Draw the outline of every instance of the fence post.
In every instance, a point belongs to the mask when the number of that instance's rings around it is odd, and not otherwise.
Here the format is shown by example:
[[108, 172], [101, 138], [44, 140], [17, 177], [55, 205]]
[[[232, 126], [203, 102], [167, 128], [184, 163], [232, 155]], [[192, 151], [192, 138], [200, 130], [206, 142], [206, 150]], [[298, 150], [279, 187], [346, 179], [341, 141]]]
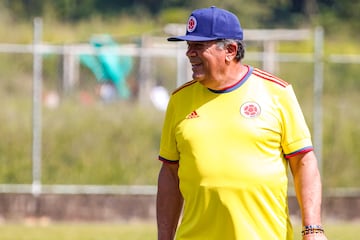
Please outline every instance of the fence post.
[[323, 109], [322, 105], [323, 89], [323, 83], [324, 59], [323, 52], [324, 32], [322, 27], [316, 27], [315, 31], [314, 42], [314, 97], [313, 120], [314, 144], [314, 151], [316, 155], [318, 160], [319, 170], [322, 175], [322, 157], [323, 125]]
[[33, 98], [32, 121], [32, 161], [32, 175], [33, 179], [32, 186], [32, 194], [36, 196], [41, 193], [41, 156], [42, 134], [42, 55], [40, 47], [41, 47], [42, 29], [42, 18], [36, 17], [33, 22], [34, 26], [33, 41]]
[[186, 47], [185, 49], [183, 43], [179, 42], [176, 46], [176, 50], [177, 56], [176, 54], [177, 66], [177, 78], [176, 85], [177, 87], [180, 86], [191, 79], [193, 79], [188, 76], [189, 67], [191, 71], [190, 65], [186, 65], [188, 64], [188, 60], [186, 56]]
[[268, 41], [263, 41], [263, 47], [264, 45], [263, 54], [263, 60], [262, 58], [263, 64], [263, 69], [271, 73], [276, 73], [278, 69], [277, 70], [277, 65], [278, 63], [275, 55], [277, 50], [276, 51], [276, 47], [277, 43], [276, 40], [270, 40]]
[[63, 53], [63, 69], [62, 82], [61, 89], [63, 92], [63, 94], [68, 94], [74, 88], [75, 84], [79, 82], [79, 62], [78, 57], [74, 52], [74, 46], [70, 45], [66, 46], [67, 45], [64, 45], [62, 55]]
[[151, 55], [147, 53], [147, 50], [152, 43], [150, 41], [152, 40], [145, 35], [144, 34], [141, 38], [141, 42], [139, 56], [139, 89], [138, 98], [141, 104], [144, 105], [149, 104], [149, 96], [151, 89], [154, 85], [154, 80], [151, 73], [152, 73], [151, 63], [152, 59], [151, 60]]

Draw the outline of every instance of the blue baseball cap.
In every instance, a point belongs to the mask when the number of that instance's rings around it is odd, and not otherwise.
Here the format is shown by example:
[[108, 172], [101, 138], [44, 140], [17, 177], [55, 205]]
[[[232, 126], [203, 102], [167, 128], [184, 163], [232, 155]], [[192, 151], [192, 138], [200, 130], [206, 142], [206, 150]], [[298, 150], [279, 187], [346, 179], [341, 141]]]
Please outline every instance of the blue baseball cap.
[[230, 12], [229, 11], [212, 6], [212, 7], [194, 10], [191, 14], [188, 20], [187, 24], [186, 35], [180, 36], [170, 37], [166, 40], [171, 41], [208, 41], [222, 39], [234, 39], [243, 40], [243, 31], [237, 16]]

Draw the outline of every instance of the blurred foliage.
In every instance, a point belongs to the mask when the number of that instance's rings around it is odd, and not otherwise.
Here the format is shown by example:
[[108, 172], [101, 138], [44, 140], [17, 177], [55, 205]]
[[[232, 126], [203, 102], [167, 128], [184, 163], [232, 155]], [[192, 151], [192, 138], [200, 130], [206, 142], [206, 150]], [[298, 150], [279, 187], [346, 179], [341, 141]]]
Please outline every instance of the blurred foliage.
[[[58, 21], [74, 23], [85, 20], [88, 20], [96, 16], [103, 18], [110, 18], [122, 15], [132, 16], [136, 19], [152, 18], [160, 22], [164, 20], [175, 21], [183, 23], [187, 20], [184, 17], [184, 12], [187, 12], [186, 16], [190, 13], [192, 9], [199, 8], [208, 7], [213, 5], [227, 9], [238, 15], [241, 21], [246, 28], [254, 28], [261, 27], [265, 28], [292, 27], [301, 27], [315, 25], [320, 25], [324, 26], [326, 30], [335, 34], [338, 33], [337, 28], [339, 26], [349, 29], [360, 29], [360, 2], [349, 0], [262, 0], [247, 1], [243, 0], [238, 1], [232, 0], [200, 0], [196, 1], [184, 0], [124, 0], [120, 1], [114, 0], [59, 0], [55, 1], [37, 0], [19, 0], [15, 1], [2, 1], [3, 9], [7, 9], [15, 21], [31, 19], [36, 16], [46, 16], [57, 19]], [[359, 35], [358, 31], [353, 31], [355, 35]], [[172, 17], [170, 13], [175, 14]]]
[[[61, 102], [61, 106], [56, 109], [43, 108], [42, 130], [42, 182], [49, 184], [155, 184], [160, 163], [157, 159], [157, 150], [160, 139], [161, 125], [163, 114], [155, 109], [142, 107], [134, 103], [128, 103], [118, 102], [110, 104], [105, 104], [101, 102], [91, 103], [81, 103], [80, 98], [85, 97], [83, 91]], [[3, 136], [7, 136], [0, 145], [0, 183], [31, 183], [32, 179], [31, 164], [31, 108], [30, 95], [20, 98], [8, 96], [0, 98], [8, 103], [4, 108], [0, 117], [0, 132]]]
[[[160, 139], [160, 123], [162, 119], [162, 114], [156, 114], [156, 110], [149, 110], [130, 103], [125, 104], [120, 102], [108, 105], [99, 102], [89, 106], [84, 106], [80, 104], [74, 104], [74, 100], [69, 99], [57, 110], [52, 110], [44, 112], [44, 129], [43, 150], [44, 173], [43, 178], [45, 182], [69, 184], [73, 183], [84, 184], [144, 184], [149, 183], [154, 184], [160, 163], [156, 159], [158, 146]], [[67, 127], [72, 131], [64, 131]]]
[[[99, 100], [94, 90], [96, 86], [95, 80], [83, 69], [81, 73], [82, 80], [73, 93], [62, 99], [59, 107], [54, 109], [43, 107], [42, 180], [44, 184], [155, 184], [160, 164], [157, 157], [163, 118], [164, 114], [148, 104], [142, 105], [135, 100], [114, 102], [107, 105]], [[357, 65], [327, 64], [325, 65], [324, 112], [323, 172], [325, 187], [357, 187], [360, 174], [360, 150], [357, 143], [360, 138], [360, 128], [358, 124], [360, 117], [356, 104], [359, 100], [360, 83], [356, 80], [360, 72]], [[5, 136], [0, 144], [0, 183], [31, 183], [31, 70], [26, 67], [27, 75], [23, 72], [14, 72], [0, 82], [0, 106], [2, 110], [0, 117], [0, 133]], [[313, 124], [313, 65], [309, 63], [278, 63], [279, 76], [293, 85], [311, 131]], [[170, 90], [175, 88], [175, 79], [168, 76], [175, 76], [175, 63], [164, 58], [154, 60], [154, 78], [159, 80]], [[54, 80], [59, 78], [45, 73], [44, 91], [56, 89]], [[245, 60], [246, 64], [261, 66], [260, 62], [250, 62]], [[52, 59], [47, 65], [56, 64], [56, 60]], [[0, 71], [5, 72], [0, 63]], [[286, 49], [292, 50], [287, 44]]]
[[[93, 34], [109, 33], [120, 42], [140, 43], [143, 35], [164, 36], [162, 29], [165, 24], [174, 22], [185, 23], [188, 15], [193, 8], [215, 5], [236, 12], [245, 28], [312, 27], [319, 24], [324, 25], [326, 40], [324, 48], [325, 54], [360, 54], [358, 42], [359, 33], [353, 29], [359, 29], [359, 3], [348, 0], [296, 1], [277, 0], [267, 1], [237, 1], [232, 0], [212, 1], [203, 0], [195, 1], [166, 0], [154, 1], [66, 0], [51, 1], [31, 0], [1, 1], [0, 14], [0, 30], [1, 42], [12, 43], [32, 43], [32, 17], [41, 15], [44, 19], [43, 42], [62, 44], [87, 42]], [[163, 114], [150, 105], [141, 105], [135, 100], [114, 102], [110, 104], [101, 103], [95, 94], [96, 80], [86, 69], [80, 68], [81, 81], [70, 95], [62, 96], [60, 106], [54, 109], [43, 108], [43, 153], [42, 181], [46, 184], [155, 184], [160, 163], [156, 160], [163, 118]], [[359, 185], [360, 171], [359, 125], [360, 115], [356, 103], [360, 101], [359, 64], [337, 64], [325, 62], [325, 83], [323, 103], [324, 107], [324, 123], [323, 170], [325, 187], [353, 187]], [[0, 132], [3, 138], [0, 144], [0, 183], [32, 183], [31, 166], [32, 54], [0, 54], [0, 106], [2, 110], [0, 116]], [[313, 91], [313, 63], [278, 63], [278, 75], [293, 84], [309, 125], [312, 129]], [[151, 60], [153, 64], [151, 77], [170, 90], [175, 89], [176, 62], [163, 57]], [[61, 58], [53, 55], [45, 55], [43, 61], [44, 92], [58, 90], [61, 83]], [[279, 52], [312, 53], [313, 41], [302, 42], [282, 42], [276, 47]], [[262, 49], [262, 44], [252, 43], [247, 46], [249, 51]], [[261, 63], [248, 61], [244, 58], [246, 63], [261, 67]], [[134, 73], [131, 78], [136, 80], [138, 74]], [[317, 6], [309, 11], [309, 6]]]
[[171, 23], [182, 23], [184, 20], [185, 18], [186, 20], [189, 14], [189, 11], [182, 8], [168, 8], [166, 9], [165, 9], [160, 13], [158, 17], [160, 22], [164, 24]]

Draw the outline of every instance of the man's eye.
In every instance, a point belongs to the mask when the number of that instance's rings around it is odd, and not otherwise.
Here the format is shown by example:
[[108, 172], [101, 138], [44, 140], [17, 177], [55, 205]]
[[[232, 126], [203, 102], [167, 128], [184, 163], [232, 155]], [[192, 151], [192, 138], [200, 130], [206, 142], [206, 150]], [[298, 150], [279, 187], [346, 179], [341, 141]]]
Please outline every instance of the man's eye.
[[205, 46], [202, 44], [194, 44], [192, 45], [188, 45], [188, 49], [191, 49], [189, 48], [193, 49], [198, 50], [203, 48]]

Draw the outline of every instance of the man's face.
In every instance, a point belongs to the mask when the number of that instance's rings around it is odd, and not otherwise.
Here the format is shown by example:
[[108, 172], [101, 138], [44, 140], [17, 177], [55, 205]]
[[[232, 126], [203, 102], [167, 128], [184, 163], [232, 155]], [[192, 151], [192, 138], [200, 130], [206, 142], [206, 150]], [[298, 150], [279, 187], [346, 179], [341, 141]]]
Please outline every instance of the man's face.
[[192, 67], [193, 75], [193, 79], [198, 81], [204, 85], [211, 88], [212, 82], [216, 81], [223, 72], [223, 67], [225, 63], [225, 51], [221, 48], [216, 45], [216, 41], [201, 41], [197, 42], [193, 41], [187, 41], [188, 49], [186, 53]]

